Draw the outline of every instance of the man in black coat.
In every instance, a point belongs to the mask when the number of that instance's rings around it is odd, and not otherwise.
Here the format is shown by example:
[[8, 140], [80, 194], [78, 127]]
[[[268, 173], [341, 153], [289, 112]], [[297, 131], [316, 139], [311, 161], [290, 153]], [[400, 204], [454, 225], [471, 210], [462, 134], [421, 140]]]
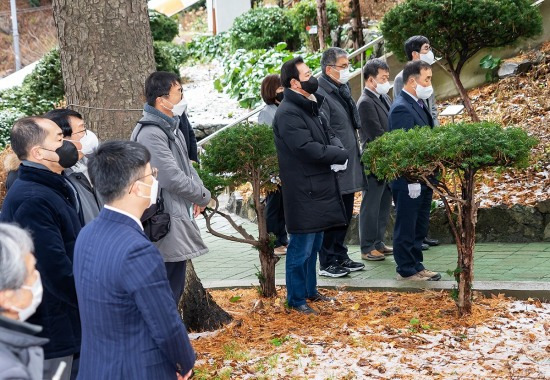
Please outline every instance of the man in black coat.
[[[423, 265], [422, 243], [428, 232], [430, 210], [433, 191], [425, 184], [410, 180], [405, 177], [401, 177], [392, 182], [392, 190], [394, 199], [396, 203], [396, 218], [393, 243], [394, 247], [394, 258], [397, 265], [397, 278], [418, 281], [437, 281], [442, 277], [439, 273], [427, 270]], [[423, 101], [433, 94], [431, 83], [432, 71], [430, 65], [420, 60], [407, 63], [403, 71], [403, 81], [405, 85], [391, 107], [389, 117], [390, 130], [401, 129], [408, 130], [417, 126], [433, 128], [434, 124], [431, 113]]]
[[[372, 174], [368, 174], [367, 179], [368, 185], [363, 194], [360, 210], [359, 225], [359, 230], [362, 259], [374, 261], [384, 260], [386, 255], [391, 255], [393, 251], [392, 247], [386, 246], [383, 240], [390, 213], [392, 197], [388, 182], [379, 180]], [[357, 105], [361, 122], [359, 133], [363, 151], [367, 144], [383, 134], [389, 131], [388, 120], [388, 115], [392, 100], [386, 95], [390, 88], [389, 77], [389, 67], [385, 62], [379, 59], [372, 59], [367, 62], [363, 69], [365, 87]]]
[[348, 158], [348, 154], [339, 141], [329, 129], [326, 120], [320, 111], [324, 98], [316, 93], [319, 83], [301, 57], [297, 57], [283, 64], [281, 71], [281, 81], [284, 88], [284, 100], [276, 111], [273, 127], [282, 183], [283, 201], [286, 223], [290, 238], [286, 259], [286, 274], [287, 298], [289, 307], [304, 313], [313, 314], [318, 313], [307, 305], [306, 300], [317, 301], [329, 300], [317, 292], [316, 285], [316, 262], [323, 238], [323, 231], [334, 226], [345, 226], [346, 216], [337, 187], [337, 180], [331, 165], [343, 165]]
[[42, 332], [38, 335], [49, 339], [49, 343], [44, 346], [44, 379], [51, 379], [61, 363], [65, 362], [66, 366], [61, 379], [68, 379], [71, 372], [73, 356], [80, 351], [81, 331], [77, 300], [73, 274], [73, 251], [76, 239], [81, 227], [81, 221], [78, 214], [79, 204], [77, 193], [62, 174], [64, 168], [72, 167], [78, 159], [78, 152], [74, 144], [63, 140], [62, 130], [52, 120], [36, 117], [30, 117], [17, 120], [11, 131], [11, 146], [22, 163], [19, 169], [19, 177], [10, 188], [3, 203], [0, 221], [18, 224], [31, 232], [35, 248], [36, 267], [41, 276], [44, 290], [42, 302], [34, 315], [29, 318], [28, 322], [43, 326]]
[[352, 261], [348, 255], [348, 249], [344, 242], [353, 213], [355, 193], [364, 189], [366, 180], [360, 154], [360, 149], [357, 136], [357, 131], [360, 127], [359, 114], [348, 83], [350, 64], [347, 52], [341, 48], [331, 47], [324, 52], [321, 59], [322, 74], [319, 80], [319, 87], [318, 94], [326, 97], [321, 110], [327, 116], [329, 127], [335, 134], [348, 152], [348, 160], [344, 168], [336, 173], [339, 189], [346, 214], [346, 226], [329, 228], [324, 234], [322, 247], [319, 253], [320, 275], [330, 277], [340, 277], [345, 276], [351, 272], [361, 270], [365, 267], [364, 263]]

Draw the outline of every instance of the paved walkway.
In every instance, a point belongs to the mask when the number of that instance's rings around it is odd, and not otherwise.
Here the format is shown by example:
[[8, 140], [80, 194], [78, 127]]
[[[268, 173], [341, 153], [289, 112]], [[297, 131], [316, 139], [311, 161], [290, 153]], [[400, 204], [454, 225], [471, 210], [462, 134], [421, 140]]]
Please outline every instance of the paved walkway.
[[[476, 245], [474, 266], [476, 283], [474, 287], [480, 290], [507, 290], [510, 295], [519, 290], [531, 291], [546, 299], [550, 299], [550, 243], [484, 243]], [[201, 228], [203, 238], [210, 249], [209, 253], [193, 260], [198, 275], [206, 287], [256, 286], [258, 282], [256, 275], [260, 266], [258, 252], [250, 245], [228, 241], [215, 237], [206, 231], [204, 217], [196, 220]], [[352, 273], [346, 277], [337, 279], [319, 277], [319, 286], [344, 286], [364, 288], [418, 288], [419, 284], [406, 281], [396, 281], [395, 262], [392, 255], [385, 260], [376, 262], [365, 261], [365, 270]], [[458, 258], [455, 245], [441, 245], [424, 252], [424, 263], [427, 268], [441, 273], [443, 277], [439, 283], [421, 283], [421, 288], [451, 288], [455, 283], [454, 279], [446, 274], [446, 270], [454, 270]], [[213, 229], [234, 235], [235, 231], [219, 216], [213, 220]], [[285, 269], [285, 260], [284, 255], [276, 266], [276, 282], [284, 285]], [[257, 234], [257, 225], [238, 217], [233, 217], [253, 235]], [[360, 262], [360, 246], [349, 246], [350, 258]]]

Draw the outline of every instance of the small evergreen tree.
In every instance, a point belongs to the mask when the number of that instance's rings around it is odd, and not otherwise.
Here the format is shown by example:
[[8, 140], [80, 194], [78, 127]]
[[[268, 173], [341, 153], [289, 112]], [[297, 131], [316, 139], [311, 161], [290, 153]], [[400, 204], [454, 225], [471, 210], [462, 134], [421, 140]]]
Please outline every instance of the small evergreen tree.
[[404, 42], [413, 35], [423, 35], [427, 37], [437, 56], [441, 56], [445, 62], [445, 68], [450, 74], [469, 114], [474, 122], [479, 120], [460, 78], [460, 74], [466, 62], [482, 49], [501, 47], [512, 43], [519, 38], [529, 38], [542, 33], [542, 17], [538, 8], [532, 6], [533, 0], [407, 0], [385, 14], [381, 28], [388, 48], [401, 58], [406, 58], [403, 47]]
[[[487, 170], [497, 167], [527, 167], [531, 149], [536, 145], [537, 140], [518, 127], [503, 128], [498, 124], [483, 122], [481, 123], [463, 123], [447, 125], [435, 129], [425, 128], [416, 128], [408, 131], [398, 130], [387, 133], [368, 144], [362, 158], [368, 173], [374, 173], [378, 178], [390, 181], [403, 176], [426, 183], [443, 201], [458, 251], [458, 264], [453, 273], [458, 283], [458, 291], [455, 295], [460, 316], [471, 313], [473, 270], [473, 257], [475, 245], [475, 230], [478, 204], [475, 198], [476, 181]], [[439, 181], [431, 183], [428, 178], [439, 172]]]
[[[278, 171], [278, 163], [272, 130], [271, 126], [243, 123], [224, 131], [210, 141], [206, 147], [206, 152], [201, 158], [201, 168], [199, 173], [205, 185], [211, 192], [216, 205], [214, 209], [206, 210], [205, 215], [207, 228], [209, 232], [218, 237], [237, 242], [253, 245], [259, 252], [261, 267], [259, 278], [262, 295], [266, 297], [272, 297], [276, 295], [275, 280], [275, 265], [279, 259], [274, 253], [274, 237], [268, 234], [264, 212], [265, 206], [260, 200], [261, 192], [273, 190], [276, 185], [270, 181]], [[237, 225], [230, 215], [222, 212], [218, 209], [217, 195], [227, 186], [237, 186], [248, 182], [252, 183], [252, 196], [257, 217], [259, 234], [257, 238], [251, 235], [241, 226]], [[217, 214], [225, 218], [242, 237], [231, 236], [214, 230], [211, 224], [212, 217]]]

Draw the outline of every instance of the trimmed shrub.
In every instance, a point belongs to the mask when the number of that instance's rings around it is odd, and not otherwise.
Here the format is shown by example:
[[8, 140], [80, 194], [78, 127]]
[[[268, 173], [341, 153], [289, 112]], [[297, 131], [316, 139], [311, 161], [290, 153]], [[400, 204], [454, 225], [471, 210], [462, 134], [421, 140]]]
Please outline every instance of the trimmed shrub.
[[152, 36], [154, 41], [163, 41], [170, 42], [177, 36], [178, 32], [178, 23], [171, 18], [165, 15], [153, 10], [149, 10], [149, 20]]
[[0, 110], [0, 151], [4, 149], [9, 143], [10, 134], [13, 124], [16, 120], [25, 116], [25, 115], [16, 109], [10, 109]]
[[256, 49], [267, 49], [274, 46], [283, 41], [287, 43], [291, 49], [297, 47], [299, 39], [298, 32], [294, 29], [291, 19], [283, 9], [276, 7], [271, 8], [254, 8], [247, 12], [236, 18], [230, 31], [231, 35], [231, 45], [233, 50], [240, 49], [245, 49], [249, 50]]
[[157, 71], [162, 71], [173, 72], [179, 75], [179, 67], [185, 62], [187, 54], [185, 46], [175, 44], [170, 42], [160, 41], [154, 41], [153, 43], [156, 66]]

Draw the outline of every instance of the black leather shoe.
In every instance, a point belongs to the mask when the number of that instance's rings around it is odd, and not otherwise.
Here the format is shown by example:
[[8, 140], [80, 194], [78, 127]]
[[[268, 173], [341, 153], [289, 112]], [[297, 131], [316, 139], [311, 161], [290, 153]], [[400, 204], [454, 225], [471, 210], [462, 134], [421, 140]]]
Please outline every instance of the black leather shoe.
[[423, 243], [428, 245], [431, 246], [438, 246], [440, 244], [439, 240], [435, 239], [433, 239], [426, 237], [423, 242]]
[[306, 304], [295, 307], [291, 307], [289, 308], [297, 311], [303, 314], [308, 314], [317, 315], [320, 313], [310, 307]]
[[307, 299], [313, 302], [328, 302], [337, 300], [335, 298], [326, 296], [320, 293], [318, 293], [314, 296]]
[[429, 250], [430, 246], [428, 244], [424, 244], [424, 242], [421, 247], [422, 251], [424, 251]]

